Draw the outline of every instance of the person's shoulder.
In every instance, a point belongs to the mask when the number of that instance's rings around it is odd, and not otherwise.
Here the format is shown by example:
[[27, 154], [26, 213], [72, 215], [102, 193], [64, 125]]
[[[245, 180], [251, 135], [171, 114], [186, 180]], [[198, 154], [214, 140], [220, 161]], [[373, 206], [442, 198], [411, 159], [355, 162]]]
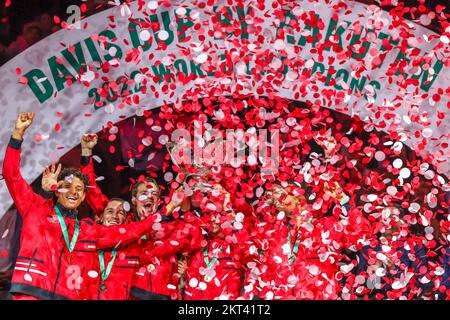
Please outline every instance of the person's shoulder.
[[79, 220], [81, 224], [86, 224], [90, 226], [96, 225], [95, 221], [92, 219], [88, 217], [84, 218], [83, 218]]

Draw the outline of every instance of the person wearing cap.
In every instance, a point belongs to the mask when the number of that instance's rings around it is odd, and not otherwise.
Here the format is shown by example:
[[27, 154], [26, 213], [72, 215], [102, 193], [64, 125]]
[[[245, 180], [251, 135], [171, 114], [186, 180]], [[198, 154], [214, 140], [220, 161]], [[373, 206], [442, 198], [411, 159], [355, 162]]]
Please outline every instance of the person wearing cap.
[[6, 150], [2, 173], [7, 187], [22, 218], [23, 223], [20, 240], [20, 248], [10, 287], [15, 299], [58, 299], [62, 300], [73, 299], [89, 299], [89, 278], [96, 275], [93, 272], [97, 255], [97, 250], [114, 247], [120, 243], [124, 245], [138, 239], [152, 228], [155, 221], [151, 218], [145, 219], [140, 222], [127, 225], [120, 225], [107, 227], [95, 224], [91, 219], [77, 219], [78, 208], [85, 198], [89, 179], [78, 170], [73, 168], [66, 168], [61, 171], [61, 166], [46, 170], [56, 197], [56, 204], [51, 200], [36, 194], [22, 176], [20, 171], [21, 153], [21, 146], [25, 132], [32, 123], [35, 115], [31, 112], [23, 112], [18, 115], [9, 145]]

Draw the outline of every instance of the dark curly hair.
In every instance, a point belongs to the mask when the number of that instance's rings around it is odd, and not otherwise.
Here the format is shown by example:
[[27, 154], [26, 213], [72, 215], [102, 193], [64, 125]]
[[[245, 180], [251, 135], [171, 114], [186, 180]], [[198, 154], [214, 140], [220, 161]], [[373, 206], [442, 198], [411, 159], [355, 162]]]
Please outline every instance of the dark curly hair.
[[87, 192], [89, 183], [89, 179], [87, 175], [83, 174], [79, 169], [71, 167], [67, 168], [64, 168], [60, 173], [58, 176], [58, 181], [64, 180], [67, 177], [72, 176], [76, 177], [82, 181], [84, 185], [84, 192]]

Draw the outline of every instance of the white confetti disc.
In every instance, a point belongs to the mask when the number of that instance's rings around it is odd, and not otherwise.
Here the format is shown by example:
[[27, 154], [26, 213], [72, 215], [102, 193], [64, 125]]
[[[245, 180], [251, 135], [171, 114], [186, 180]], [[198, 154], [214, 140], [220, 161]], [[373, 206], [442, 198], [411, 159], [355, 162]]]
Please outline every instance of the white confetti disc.
[[88, 276], [91, 278], [96, 278], [98, 277], [98, 273], [96, 271], [92, 270], [91, 269], [88, 273]]
[[150, 39], [151, 35], [149, 31], [144, 29], [145, 30], [142, 30], [139, 34], [139, 36], [140, 40], [144, 41], [148, 41]]
[[377, 151], [375, 154], [375, 156], [374, 156], [376, 160], [381, 162], [381, 161], [385, 160], [385, 153], [381, 151]]
[[426, 26], [430, 25], [432, 20], [428, 14], [422, 14], [419, 19], [420, 20], [420, 24]]
[[360, 275], [359, 275], [355, 277], [355, 282], [361, 285], [365, 283], [366, 280], [364, 276]]
[[182, 7], [176, 9], [176, 14], [180, 17], [185, 16], [187, 12], [186, 8]]
[[408, 211], [415, 214], [416, 213], [420, 210], [420, 205], [418, 203], [412, 202], [414, 203], [411, 203], [408, 209]]
[[375, 273], [377, 273], [375, 274], [379, 277], [382, 277], [386, 275], [386, 270], [383, 268], [378, 268]]
[[196, 63], [202, 64], [203, 63], [207, 61], [208, 57], [209, 56], [205, 53], [202, 53], [198, 55], [195, 59]]
[[158, 1], [149, 1], [147, 5], [148, 9], [153, 10], [157, 9], [158, 7]]
[[285, 41], [282, 39], [277, 39], [274, 43], [274, 48], [277, 50], [281, 50], [285, 49], [286, 45]]
[[162, 30], [160, 31], [159, 31], [157, 35], [159, 40], [163, 41], [167, 40], [169, 38], [169, 34], [166, 30]]
[[378, 199], [378, 196], [375, 194], [369, 194], [367, 197], [368, 201], [373, 202]]
[[129, 212], [131, 207], [130, 206], [129, 202], [127, 201], [126, 200], [123, 204], [123, 209], [128, 212]]
[[404, 179], [406, 179], [410, 177], [411, 173], [411, 172], [409, 168], [402, 168], [400, 171], [399, 175]]
[[309, 272], [313, 275], [317, 275], [319, 273], [319, 269], [316, 265], [312, 265], [309, 269]]
[[437, 165], [437, 172], [440, 174], [444, 174], [446, 173], [450, 170], [450, 166], [448, 162], [442, 162], [438, 164]]
[[189, 280], [189, 286], [193, 288], [197, 287], [198, 283], [198, 280], [195, 278], [193, 278]]
[[168, 182], [172, 180], [173, 180], [173, 173], [169, 172], [167, 172], [166, 174], [165, 172], [164, 179], [164, 180]]
[[428, 138], [432, 136], [433, 132], [431, 128], [426, 128], [422, 130], [422, 136], [426, 138]]
[[203, 291], [207, 289], [207, 287], [206, 283], [202, 282], [200, 282], [198, 286], [200, 290], [204, 290]]
[[27, 272], [24, 276], [24, 280], [30, 282], [32, 281], [32, 278], [30, 274], [28, 273]]
[[10, 229], [6, 229], [3, 234], [2, 237], [2, 239], [6, 238], [7, 234], [8, 236], [9, 230]]
[[397, 188], [394, 186], [388, 186], [386, 190], [389, 195], [394, 196], [395, 196], [397, 192]]
[[245, 217], [245, 216], [242, 212], [238, 212], [236, 215], [235, 219], [236, 221], [243, 222]]
[[168, 140], [169, 142], [169, 137], [166, 135], [162, 135], [158, 138], [158, 142], [163, 145], [167, 144]]
[[106, 105], [105, 107], [105, 111], [107, 114], [111, 114], [113, 113], [115, 108], [113, 104], [109, 103], [111, 104]]
[[399, 158], [398, 158], [394, 160], [393, 163], [393, 167], [398, 169], [402, 167], [403, 165], [403, 161]]

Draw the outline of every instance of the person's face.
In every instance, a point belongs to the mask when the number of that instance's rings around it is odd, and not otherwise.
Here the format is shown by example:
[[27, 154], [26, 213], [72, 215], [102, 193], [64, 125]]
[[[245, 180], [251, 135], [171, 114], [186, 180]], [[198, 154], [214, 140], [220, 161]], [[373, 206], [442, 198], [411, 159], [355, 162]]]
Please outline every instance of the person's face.
[[[385, 219], [385, 224], [387, 225], [383, 235], [386, 239], [390, 239], [394, 236], [397, 236], [401, 230], [401, 225], [402, 225], [401, 221], [399, 217], [400, 212], [398, 208], [392, 207], [388, 207], [383, 210], [382, 215], [383, 219]], [[396, 222], [395, 224], [391, 224], [390, 220], [395, 220]]]
[[63, 182], [57, 192], [55, 193], [57, 197], [57, 202], [59, 203], [69, 210], [73, 210], [78, 208], [85, 199], [85, 194], [84, 187], [85, 189], [84, 182], [77, 177], [73, 176], [69, 176], [64, 179]]
[[138, 216], [142, 219], [147, 217], [151, 214], [155, 213], [157, 210], [160, 197], [160, 191], [158, 186], [154, 183], [149, 182], [147, 183], [140, 183], [137, 189], [137, 194], [132, 198], [132, 202], [136, 209]]
[[269, 205], [274, 205], [279, 211], [284, 211], [287, 216], [290, 217], [299, 204], [299, 198], [289, 193], [289, 188], [286, 189], [280, 186], [276, 185], [271, 188], [271, 189], [267, 191], [265, 196], [268, 201]]
[[123, 207], [123, 203], [119, 201], [113, 200], [109, 201], [103, 213], [101, 222], [104, 226], [108, 226], [124, 224], [126, 221], [126, 212]]

